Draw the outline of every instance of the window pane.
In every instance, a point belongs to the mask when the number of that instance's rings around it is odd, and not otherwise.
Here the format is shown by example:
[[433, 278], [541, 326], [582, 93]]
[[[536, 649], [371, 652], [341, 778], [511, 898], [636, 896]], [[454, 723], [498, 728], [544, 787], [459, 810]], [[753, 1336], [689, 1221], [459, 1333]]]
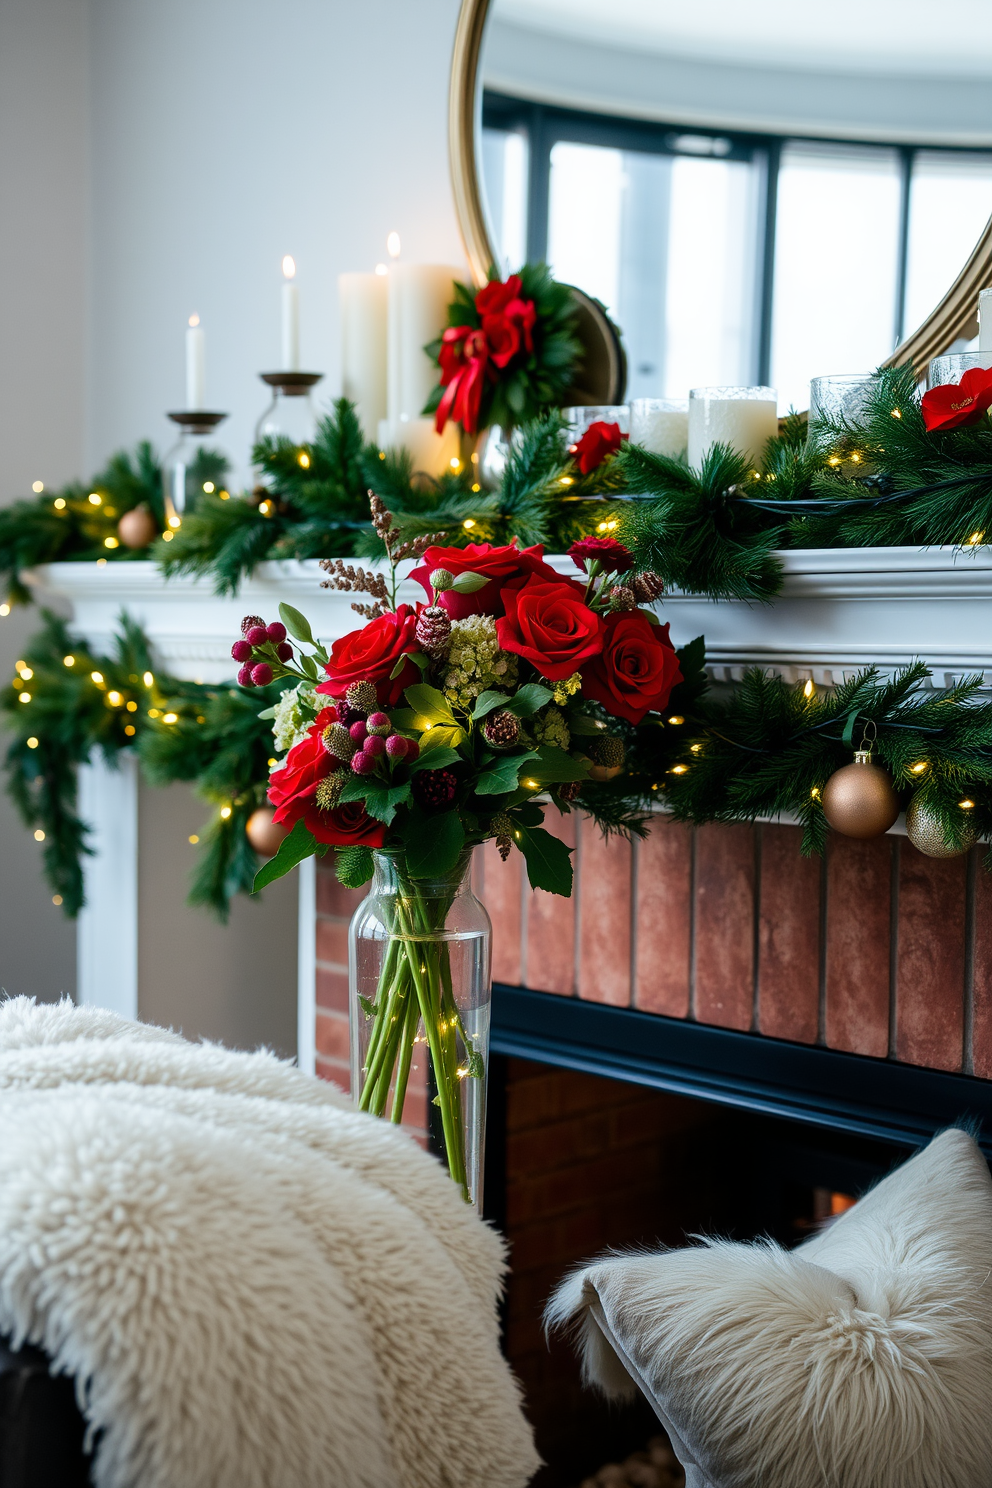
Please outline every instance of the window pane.
[[558, 141], [552, 148], [549, 201], [548, 260], [557, 279], [577, 286], [599, 300], [617, 318], [620, 270], [621, 213], [624, 171], [620, 150]]
[[777, 214], [771, 382], [778, 388], [780, 409], [808, 406], [808, 383], [813, 376], [873, 369], [894, 347], [900, 198], [898, 159], [893, 150], [852, 146], [803, 144], [782, 150]]
[[514, 272], [525, 262], [526, 254], [528, 159], [528, 141], [524, 132], [482, 129], [482, 175], [492, 239], [503, 273]]
[[914, 160], [911, 181], [905, 331], [910, 334], [933, 310], [951, 286], [975, 246], [992, 213], [992, 155], [966, 155], [921, 150]]

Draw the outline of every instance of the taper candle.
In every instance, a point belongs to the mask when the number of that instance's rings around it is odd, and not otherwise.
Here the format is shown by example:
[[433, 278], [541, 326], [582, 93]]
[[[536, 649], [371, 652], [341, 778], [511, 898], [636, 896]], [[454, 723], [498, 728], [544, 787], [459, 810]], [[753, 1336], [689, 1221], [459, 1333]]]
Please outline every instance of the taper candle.
[[202, 411], [205, 406], [205, 336], [198, 314], [194, 314], [189, 317], [186, 335], [186, 409], [192, 411]]
[[280, 371], [298, 371], [300, 367], [299, 332], [299, 305], [298, 286], [293, 282], [296, 272], [296, 263], [291, 255], [285, 255], [282, 261], [282, 270], [285, 281], [282, 287], [282, 323], [281, 327], [282, 365]]

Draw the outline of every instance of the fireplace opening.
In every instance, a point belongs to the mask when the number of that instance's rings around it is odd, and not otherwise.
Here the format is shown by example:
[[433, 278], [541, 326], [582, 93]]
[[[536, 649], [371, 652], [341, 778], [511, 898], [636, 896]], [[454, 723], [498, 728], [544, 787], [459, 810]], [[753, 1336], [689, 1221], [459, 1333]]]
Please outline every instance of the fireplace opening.
[[524, 1058], [493, 1056], [490, 1066], [489, 1150], [486, 1179], [486, 1212], [509, 1239], [511, 1272], [504, 1308], [505, 1350], [525, 1392], [525, 1403], [545, 1465], [532, 1488], [576, 1488], [589, 1478], [622, 1486], [632, 1479], [618, 1473], [594, 1478], [605, 1463], [621, 1464], [634, 1453], [633, 1483], [676, 1483], [644, 1452], [651, 1439], [659, 1462], [658, 1422], [645, 1401], [619, 1409], [581, 1386], [578, 1362], [568, 1340], [545, 1340], [541, 1321], [543, 1306], [556, 1283], [571, 1268], [611, 1247], [683, 1245], [700, 1233], [744, 1240], [767, 1235], [790, 1247], [849, 1206], [870, 1185], [912, 1154], [910, 1147], [841, 1130], [827, 1129]]

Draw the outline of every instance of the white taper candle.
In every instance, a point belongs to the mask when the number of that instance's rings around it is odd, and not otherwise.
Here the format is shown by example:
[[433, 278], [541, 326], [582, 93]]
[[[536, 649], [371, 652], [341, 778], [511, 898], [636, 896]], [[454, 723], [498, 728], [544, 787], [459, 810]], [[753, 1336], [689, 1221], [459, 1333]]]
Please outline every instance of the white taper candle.
[[205, 406], [205, 334], [197, 314], [193, 314], [189, 318], [186, 334], [186, 409], [193, 411], [202, 411]]

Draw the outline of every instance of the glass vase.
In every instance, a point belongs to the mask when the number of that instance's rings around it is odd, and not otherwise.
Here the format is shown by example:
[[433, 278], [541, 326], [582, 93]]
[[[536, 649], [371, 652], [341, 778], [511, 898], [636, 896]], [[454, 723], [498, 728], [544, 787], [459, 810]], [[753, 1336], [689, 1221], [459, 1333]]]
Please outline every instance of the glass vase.
[[426, 1100], [429, 1141], [468, 1201], [481, 1211], [491, 995], [490, 963], [491, 923], [487, 912], [470, 888], [471, 852], [464, 853], [452, 873], [436, 879], [411, 878], [403, 852], [376, 851], [371, 891], [351, 920], [349, 948], [352, 1091], [360, 1109], [398, 1123], [417, 1124], [416, 1110]]

